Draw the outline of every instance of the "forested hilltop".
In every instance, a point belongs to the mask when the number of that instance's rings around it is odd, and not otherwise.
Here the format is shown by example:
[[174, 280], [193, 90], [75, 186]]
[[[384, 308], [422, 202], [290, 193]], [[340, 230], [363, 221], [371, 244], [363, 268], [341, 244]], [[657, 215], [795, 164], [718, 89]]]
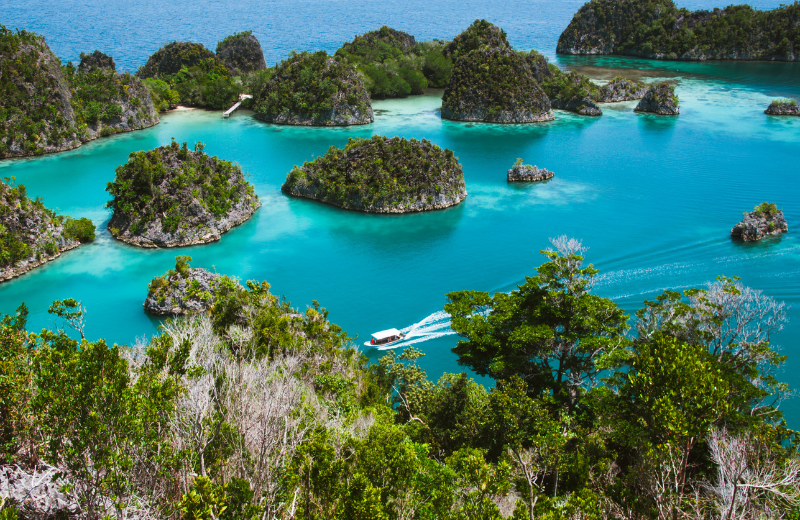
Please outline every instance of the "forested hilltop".
[[149, 127], [159, 122], [150, 94], [139, 80], [127, 73], [117, 74], [112, 57], [96, 51], [92, 54], [81, 54], [81, 62], [77, 68], [71, 62], [64, 65], [50, 50], [43, 37], [26, 31], [12, 31], [0, 24], [0, 157], [22, 157], [73, 149], [85, 142], [102, 136]]
[[580, 8], [558, 40], [557, 52], [567, 54], [617, 54], [658, 59], [705, 60], [709, 59], [732, 60], [771, 60], [794, 61], [800, 60], [800, 4], [798, 0], [770, 11], [758, 11], [747, 5], [735, 5], [711, 11], [690, 11], [684, 8], [678, 8], [672, 0], [592, 0]]
[[[447, 374], [432, 382], [416, 362], [423, 353], [411, 347], [370, 366], [317, 302], [302, 312], [272, 294], [267, 282], [223, 283], [209, 289], [214, 302], [208, 312], [164, 323], [157, 336], [127, 348], [92, 338], [91, 317], [76, 300], [55, 301], [49, 311], [67, 328], [28, 332], [24, 305], [0, 324], [0, 473], [7, 498], [0, 507], [2, 518], [145, 518], [229, 520], [283, 519], [622, 520], [799, 518], [800, 474], [796, 432], [787, 429], [777, 406], [789, 390], [775, 378], [784, 360], [769, 342], [786, 321], [786, 306], [728, 277], [682, 295], [669, 291], [646, 303], [632, 320], [612, 301], [590, 292], [597, 270], [584, 263], [581, 242], [560, 237], [536, 272], [510, 293], [463, 291], [448, 294], [446, 308], [461, 339], [454, 349], [460, 364], [493, 381], [489, 389], [460, 374]], [[189, 269], [179, 256], [175, 269]]]

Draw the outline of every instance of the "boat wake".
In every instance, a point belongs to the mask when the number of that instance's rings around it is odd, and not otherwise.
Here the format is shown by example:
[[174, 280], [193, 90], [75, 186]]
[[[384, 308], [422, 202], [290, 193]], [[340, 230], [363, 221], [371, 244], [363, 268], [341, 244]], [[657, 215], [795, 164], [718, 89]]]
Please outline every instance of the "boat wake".
[[399, 330], [406, 335], [402, 341], [381, 347], [376, 347], [377, 350], [391, 350], [401, 347], [405, 347], [445, 336], [457, 334], [450, 329], [450, 315], [443, 311], [437, 311], [419, 322]]

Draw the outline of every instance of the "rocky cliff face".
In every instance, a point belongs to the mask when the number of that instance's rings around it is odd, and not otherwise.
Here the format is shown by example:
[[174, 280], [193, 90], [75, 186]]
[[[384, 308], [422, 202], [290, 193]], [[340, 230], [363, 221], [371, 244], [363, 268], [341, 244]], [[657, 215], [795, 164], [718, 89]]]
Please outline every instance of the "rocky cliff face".
[[[181, 266], [181, 257], [178, 257], [178, 262], [175, 269], [166, 274], [151, 281], [144, 305], [145, 310], [151, 314], [166, 316], [184, 315], [206, 311], [213, 307], [215, 300], [215, 294], [224, 276], [199, 268], [190, 268], [187, 263]], [[234, 282], [237, 287], [242, 288], [239, 284]]]
[[249, 31], [238, 33], [227, 37], [217, 45], [216, 52], [217, 58], [223, 62], [233, 75], [237, 75], [246, 74], [253, 71], [266, 69], [266, 63], [264, 57], [262, 48], [258, 39]]
[[115, 133], [143, 128], [157, 124], [159, 120], [147, 89], [129, 74], [117, 74], [111, 57], [97, 51], [89, 55], [82, 55], [81, 64], [76, 68], [70, 63], [63, 67], [57, 57], [52, 53], [42, 37], [25, 31], [14, 33], [0, 25], [0, 78], [4, 78], [0, 98], [0, 157], [22, 157], [73, 149], [90, 140]]
[[344, 126], [366, 124], [374, 122], [374, 115], [370, 102], [369, 95], [355, 70], [338, 59], [330, 57], [323, 51], [315, 53], [293, 53], [289, 59], [276, 66], [274, 73], [262, 91], [254, 94], [254, 104], [255, 117], [269, 123], [308, 126]]
[[554, 173], [548, 170], [539, 168], [535, 166], [520, 164], [515, 164], [507, 173], [507, 182], [537, 182], [547, 180], [553, 177]]
[[331, 147], [325, 155], [290, 172], [282, 188], [283, 193], [313, 199], [346, 209], [375, 213], [406, 213], [442, 209], [460, 203], [467, 195], [461, 167], [450, 150], [444, 150], [426, 140], [419, 141], [396, 137], [391, 139], [381, 136], [375, 136], [371, 139], [352, 139], [343, 150]]
[[788, 225], [782, 211], [777, 209], [774, 204], [765, 203], [756, 207], [753, 212], [745, 213], [742, 221], [731, 229], [731, 237], [741, 239], [747, 242], [760, 240], [766, 236], [782, 234], [788, 231]]
[[0, 282], [14, 278], [57, 258], [64, 252], [75, 248], [94, 239], [94, 226], [87, 218], [76, 221], [68, 217], [58, 215], [53, 211], [45, 207], [40, 200], [32, 200], [26, 196], [24, 186], [12, 186], [0, 181]]
[[691, 11], [677, 8], [672, 0], [658, 0], [654, 2], [641, 2], [637, 0], [591, 0], [580, 8], [559, 39], [556, 52], [566, 54], [617, 54], [657, 59], [680, 60], [767, 60], [800, 61], [800, 34], [797, 30], [800, 23], [800, 4], [792, 4], [768, 11], [757, 11], [746, 5], [732, 6], [711, 11]]
[[766, 114], [773, 115], [800, 116], [800, 106], [795, 100], [781, 100], [772, 103], [765, 111]]
[[628, 80], [620, 76], [613, 79], [608, 83], [600, 88], [597, 101], [603, 103], [619, 102], [640, 99], [644, 97], [647, 91], [647, 87], [642, 82]]
[[679, 100], [674, 90], [674, 86], [667, 83], [660, 83], [650, 87], [635, 109], [636, 112], [645, 112], [663, 115], [677, 115], [680, 113]]
[[245, 221], [260, 207], [261, 203], [239, 167], [218, 158], [209, 156], [202, 151], [202, 145], [197, 145], [194, 152], [187, 149], [186, 142], [181, 149], [174, 140], [172, 144], [147, 152], [133, 152], [127, 163], [117, 168], [115, 181], [106, 188], [114, 197], [107, 205], [115, 210], [107, 227], [114, 237], [131, 245], [148, 248], [185, 246], [212, 242], [220, 239], [222, 234]]
[[452, 120], [501, 123], [524, 123], [548, 121], [554, 119], [550, 102], [546, 94], [536, 81], [530, 68], [522, 57], [512, 50], [501, 48], [482, 47], [459, 55], [455, 60], [453, 72], [443, 95], [442, 101], [441, 118]]

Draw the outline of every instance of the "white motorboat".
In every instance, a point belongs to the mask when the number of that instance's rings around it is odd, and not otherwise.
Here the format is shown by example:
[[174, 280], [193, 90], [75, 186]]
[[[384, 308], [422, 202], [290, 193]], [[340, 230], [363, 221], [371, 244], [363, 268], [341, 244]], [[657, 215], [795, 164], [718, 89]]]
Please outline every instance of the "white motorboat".
[[384, 347], [402, 341], [406, 335], [394, 328], [393, 328], [371, 334], [372, 338], [370, 341], [364, 343], [365, 346], [372, 347]]

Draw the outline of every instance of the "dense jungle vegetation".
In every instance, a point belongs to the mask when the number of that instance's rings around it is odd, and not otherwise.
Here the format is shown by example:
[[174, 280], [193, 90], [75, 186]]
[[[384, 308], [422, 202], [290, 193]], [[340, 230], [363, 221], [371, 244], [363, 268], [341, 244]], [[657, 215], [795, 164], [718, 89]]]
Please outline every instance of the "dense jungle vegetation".
[[418, 43], [412, 35], [392, 29], [384, 25], [379, 30], [368, 32], [345, 44], [334, 53], [343, 58], [360, 72], [365, 79], [365, 85], [372, 98], [389, 98], [404, 97], [410, 94], [421, 94], [426, 86], [443, 88], [446, 84], [452, 69], [452, 61], [443, 56], [444, 41], [436, 40]]
[[113, 198], [106, 205], [114, 210], [113, 223], [124, 223], [124, 228], [110, 228], [113, 235], [128, 232], [134, 235], [141, 233], [151, 222], [159, 221], [164, 232], [173, 232], [188, 225], [191, 217], [191, 226], [208, 225], [207, 219], [220, 219], [227, 215], [233, 206], [243, 198], [257, 199], [252, 186], [245, 179], [240, 167], [228, 161], [206, 154], [202, 143], [196, 143], [192, 152], [184, 142], [182, 146], [172, 139], [171, 144], [148, 151], [132, 152], [125, 164], [117, 167], [115, 180], [108, 183], [106, 189]]
[[690, 12], [686, 9], [679, 9], [672, 0], [651, 0], [644, 2], [629, 0], [592, 0], [580, 9], [559, 39], [558, 52], [566, 52], [571, 47], [602, 47], [606, 52], [672, 59], [686, 58], [691, 59], [703, 55], [711, 59], [797, 58], [797, 50], [800, 43], [800, 2], [795, 1], [772, 10], [758, 11], [747, 5], [732, 5], [723, 9]]
[[150, 88], [153, 100], [159, 110], [174, 108], [178, 103], [189, 106], [214, 109], [227, 108], [237, 100], [239, 94], [243, 91], [241, 81], [237, 81], [223, 62], [211, 51], [205, 48], [202, 44], [189, 42], [172, 42], [157, 50], [136, 73]]
[[464, 190], [463, 171], [452, 151], [448, 149], [443, 150], [429, 141], [397, 137], [391, 138], [376, 135], [369, 139], [350, 138], [343, 150], [332, 146], [323, 156], [305, 164], [300, 168], [296, 167], [288, 174], [282, 190], [287, 193], [299, 195], [311, 193], [317, 199], [347, 209], [389, 208], [415, 201], [432, 203], [435, 194], [444, 194], [451, 197]]
[[[461, 373], [430, 381], [417, 362], [422, 353], [412, 347], [370, 366], [316, 301], [302, 313], [270, 293], [268, 283], [223, 284], [209, 313], [165, 323], [155, 337], [126, 348], [94, 339], [79, 301], [56, 301], [49, 311], [63, 319], [63, 328], [28, 332], [24, 304], [0, 325], [0, 455], [4, 464], [34, 465], [40, 460], [58, 469], [69, 484], [62, 490], [86, 518], [285, 519], [586, 519], [799, 518], [800, 474], [796, 433], [786, 428], [777, 405], [788, 389], [774, 377], [785, 359], [769, 343], [787, 319], [784, 305], [728, 277], [682, 294], [668, 291], [649, 302], [631, 320], [614, 302], [590, 292], [597, 270], [584, 263], [581, 243], [560, 237], [534, 275], [508, 294], [461, 291], [448, 294], [446, 308], [461, 339], [454, 349], [461, 364], [494, 381], [488, 389]], [[2, 518], [11, 519], [31, 505], [5, 503]]]
[[89, 242], [95, 239], [95, 225], [87, 218], [75, 219], [62, 215], [58, 215], [52, 210], [44, 206], [43, 201], [39, 197], [32, 199], [27, 196], [27, 188], [22, 184], [17, 184], [14, 178], [5, 178], [0, 184], [0, 271], [13, 266], [24, 260], [37, 260], [44, 256], [51, 256], [59, 252], [65, 245], [67, 241]]
[[304, 119], [317, 121], [332, 113], [335, 107], [346, 106], [361, 114], [371, 113], [369, 98], [354, 69], [342, 57], [331, 57], [324, 50], [313, 53], [307, 52], [300, 53], [292, 52], [287, 59], [278, 64], [272, 69], [261, 90], [254, 91], [253, 108], [257, 116], [271, 120], [298, 115]]
[[216, 56], [228, 67], [232, 74], [236, 76], [246, 74], [258, 70], [262, 70], [266, 69], [266, 64], [261, 46], [259, 42], [250, 30], [229, 35], [217, 44], [216, 51]]

